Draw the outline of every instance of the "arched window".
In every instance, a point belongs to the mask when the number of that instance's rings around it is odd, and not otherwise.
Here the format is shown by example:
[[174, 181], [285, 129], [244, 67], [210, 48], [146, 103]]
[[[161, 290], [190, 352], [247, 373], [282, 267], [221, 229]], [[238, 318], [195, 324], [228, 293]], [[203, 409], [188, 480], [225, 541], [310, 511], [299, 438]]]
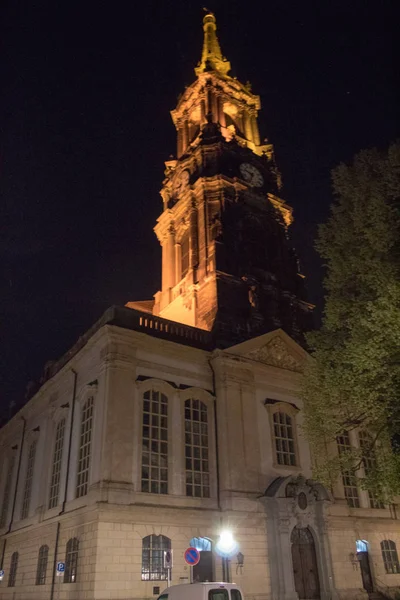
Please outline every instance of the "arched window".
[[[377, 467], [377, 463], [375, 451], [374, 446], [374, 442], [372, 437], [368, 432], [364, 430], [359, 430], [359, 442], [363, 457], [363, 462], [365, 475], [367, 476], [376, 471]], [[371, 508], [384, 508], [384, 503], [370, 490], [368, 490], [369, 499]]]
[[77, 573], [78, 556], [79, 548], [79, 540], [76, 538], [71, 538], [67, 543], [66, 547], [65, 568], [64, 579], [64, 583], [76, 583]]
[[293, 432], [292, 418], [285, 412], [273, 412], [273, 429], [276, 457], [276, 461], [278, 465], [295, 466], [296, 464], [296, 457], [294, 431]]
[[14, 552], [11, 557], [10, 566], [9, 576], [8, 581], [8, 587], [14, 587], [16, 582], [17, 569], [19, 556], [18, 552]]
[[185, 401], [185, 455], [186, 477], [186, 495], [197, 497], [210, 497], [209, 465], [208, 436], [208, 417], [206, 404], [196, 399], [189, 399]]
[[168, 494], [168, 400], [166, 396], [158, 391], [152, 390], [144, 392], [143, 403], [142, 449], [142, 461], [141, 488], [143, 492], [148, 492], [162, 494]]
[[149, 580], [153, 581], [160, 580], [166, 580], [168, 575], [167, 569], [165, 569], [163, 559], [164, 555], [164, 551], [171, 549], [171, 541], [168, 537], [161, 535], [150, 535], [142, 539], [142, 580]]
[[395, 542], [391, 540], [384, 540], [380, 543], [381, 547], [382, 556], [386, 573], [391, 574], [396, 574], [400, 573], [400, 568], [399, 564], [397, 551]]
[[[351, 507], [360, 507], [357, 483], [357, 478], [353, 471], [348, 469], [342, 469], [342, 480], [347, 504]], [[349, 435], [347, 431], [343, 431], [341, 435], [337, 437], [337, 444], [339, 456], [344, 457], [351, 452], [351, 445]]]
[[65, 419], [63, 418], [58, 422], [56, 430], [53, 459], [51, 479], [49, 495], [49, 509], [57, 506], [59, 495], [62, 460], [64, 442], [65, 428]]
[[15, 456], [14, 454], [10, 456], [8, 466], [6, 477], [3, 499], [2, 508], [0, 518], [0, 528], [5, 527], [8, 515], [11, 492], [12, 479], [14, 471], [15, 461]]
[[46, 575], [48, 559], [48, 553], [49, 549], [47, 545], [44, 545], [39, 548], [38, 558], [36, 578], [36, 585], [44, 585], [46, 582]]
[[24, 488], [22, 505], [21, 510], [21, 519], [27, 518], [29, 514], [30, 503], [32, 487], [34, 467], [36, 452], [37, 441], [36, 439], [30, 444], [28, 452], [27, 467], [26, 471]]
[[93, 397], [89, 397], [86, 401], [82, 408], [81, 421], [80, 439], [77, 474], [76, 497], [78, 498], [87, 494], [88, 488], [91, 451], [93, 420], [93, 416], [94, 402]]

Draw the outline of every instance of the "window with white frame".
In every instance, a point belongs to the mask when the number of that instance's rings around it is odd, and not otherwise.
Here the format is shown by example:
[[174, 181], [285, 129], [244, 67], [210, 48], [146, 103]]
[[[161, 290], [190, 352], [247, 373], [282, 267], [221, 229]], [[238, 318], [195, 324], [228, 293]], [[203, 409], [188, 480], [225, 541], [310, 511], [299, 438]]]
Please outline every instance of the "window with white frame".
[[380, 545], [381, 547], [382, 556], [386, 573], [391, 574], [396, 574], [400, 573], [400, 569], [397, 551], [395, 542], [391, 540], [383, 540]]
[[277, 465], [293, 466], [297, 466], [294, 428], [292, 418], [287, 412], [281, 411], [274, 412], [272, 417], [273, 421], [273, 433], [276, 459]]
[[143, 402], [142, 443], [142, 457], [141, 488], [143, 492], [162, 494], [168, 494], [168, 398], [160, 392], [155, 390], [149, 390], [144, 393]]
[[0, 517], [0, 528], [5, 527], [7, 519], [9, 508], [11, 493], [12, 480], [13, 478], [15, 463], [15, 456], [13, 453], [9, 458], [3, 497], [2, 507]]
[[171, 549], [171, 541], [168, 537], [161, 535], [150, 535], [142, 539], [142, 580], [148, 580], [152, 581], [163, 580], [167, 580], [168, 576], [168, 570], [164, 566], [164, 551]]
[[82, 408], [81, 419], [80, 437], [78, 457], [76, 496], [78, 498], [87, 494], [88, 490], [90, 463], [93, 426], [93, 421], [94, 401], [93, 397], [89, 397], [84, 404]]
[[79, 540], [76, 538], [72, 538], [67, 542], [66, 549], [65, 566], [64, 579], [64, 583], [75, 583], [77, 579], [78, 553], [79, 555]]
[[37, 440], [35, 439], [30, 445], [28, 451], [27, 465], [24, 488], [22, 504], [21, 511], [21, 519], [24, 519], [28, 517], [29, 513], [30, 504], [32, 488], [35, 459], [36, 454]]
[[16, 583], [16, 579], [18, 564], [19, 555], [18, 552], [14, 552], [11, 557], [9, 574], [8, 583], [8, 587], [14, 587]]
[[[355, 508], [360, 507], [357, 478], [353, 470], [349, 469], [342, 469], [342, 480], [344, 489], [345, 497], [349, 506]], [[348, 431], [344, 431], [340, 436], [337, 436], [337, 444], [339, 455], [344, 458], [351, 453], [351, 445]]]
[[36, 578], [36, 585], [45, 585], [46, 581], [46, 574], [47, 570], [48, 558], [49, 547], [46, 545], [42, 545], [39, 550], [38, 557], [37, 569]]
[[59, 497], [60, 482], [63, 450], [65, 431], [65, 417], [58, 422], [56, 429], [51, 477], [49, 496], [49, 501], [48, 505], [49, 509], [57, 506]]
[[185, 456], [186, 478], [186, 496], [210, 498], [209, 454], [208, 418], [207, 404], [197, 399], [189, 399], [185, 401]]
[[[373, 440], [372, 436], [368, 432], [364, 430], [359, 430], [359, 439], [360, 447], [362, 451], [362, 457], [365, 475], [367, 476], [376, 470], [377, 466], [377, 462], [375, 453], [373, 445]], [[368, 490], [369, 501], [370, 503], [370, 507], [375, 509], [384, 508], [383, 502], [370, 490]]]

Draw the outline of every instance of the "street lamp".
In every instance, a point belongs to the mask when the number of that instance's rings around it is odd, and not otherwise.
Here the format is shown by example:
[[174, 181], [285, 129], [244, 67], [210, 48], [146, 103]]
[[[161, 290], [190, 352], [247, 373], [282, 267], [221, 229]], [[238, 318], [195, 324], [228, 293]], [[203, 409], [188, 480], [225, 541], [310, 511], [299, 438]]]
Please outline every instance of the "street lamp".
[[223, 530], [220, 534], [219, 539], [215, 547], [216, 552], [222, 557], [223, 580], [228, 583], [229, 581], [229, 559], [237, 553], [238, 549], [238, 544], [230, 530]]

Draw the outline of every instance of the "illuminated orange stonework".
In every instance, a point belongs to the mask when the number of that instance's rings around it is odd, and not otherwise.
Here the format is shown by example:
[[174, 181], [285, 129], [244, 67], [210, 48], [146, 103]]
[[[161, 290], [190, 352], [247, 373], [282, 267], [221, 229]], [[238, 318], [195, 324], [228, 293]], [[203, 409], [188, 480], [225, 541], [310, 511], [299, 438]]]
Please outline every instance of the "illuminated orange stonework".
[[[161, 191], [163, 211], [157, 221], [155, 232], [162, 248], [162, 289], [154, 295], [154, 304], [129, 302], [128, 307], [146, 311], [174, 321], [208, 330], [213, 329], [222, 296], [228, 294], [235, 280], [237, 289], [242, 288], [239, 303], [253, 305], [249, 299], [255, 286], [251, 269], [236, 274], [216, 257], [216, 247], [221, 240], [225, 208], [232, 202], [259, 205], [260, 210], [271, 210], [270, 221], [279, 222], [280, 235], [286, 236], [286, 231], [292, 220], [292, 210], [277, 194], [280, 188], [280, 175], [275, 165], [273, 146], [268, 143], [261, 144], [257, 121], [257, 115], [260, 108], [260, 98], [252, 93], [249, 84], [244, 85], [229, 75], [230, 64], [222, 55], [216, 32], [216, 21], [213, 14], [207, 13], [204, 19], [204, 42], [201, 60], [195, 71], [197, 79], [181, 96], [176, 107], [171, 113], [177, 132], [177, 158], [166, 162], [165, 177]], [[265, 185], [255, 187], [250, 180], [252, 173], [242, 173], [241, 164], [249, 165], [264, 175]], [[275, 319], [273, 325], [280, 326], [279, 319]], [[233, 323], [238, 320], [236, 316], [232, 316]]]

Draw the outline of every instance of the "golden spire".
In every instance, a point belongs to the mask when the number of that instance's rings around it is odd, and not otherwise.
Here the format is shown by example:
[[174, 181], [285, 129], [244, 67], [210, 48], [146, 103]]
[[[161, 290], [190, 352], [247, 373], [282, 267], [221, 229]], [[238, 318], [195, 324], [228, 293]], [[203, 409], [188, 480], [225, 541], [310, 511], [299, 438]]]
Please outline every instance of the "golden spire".
[[195, 71], [196, 75], [210, 70], [215, 71], [222, 75], [227, 75], [231, 67], [229, 62], [226, 58], [222, 56], [221, 50], [216, 33], [216, 20], [214, 14], [206, 9], [204, 9], [207, 13], [203, 19], [204, 39], [202, 55], [201, 61]]

